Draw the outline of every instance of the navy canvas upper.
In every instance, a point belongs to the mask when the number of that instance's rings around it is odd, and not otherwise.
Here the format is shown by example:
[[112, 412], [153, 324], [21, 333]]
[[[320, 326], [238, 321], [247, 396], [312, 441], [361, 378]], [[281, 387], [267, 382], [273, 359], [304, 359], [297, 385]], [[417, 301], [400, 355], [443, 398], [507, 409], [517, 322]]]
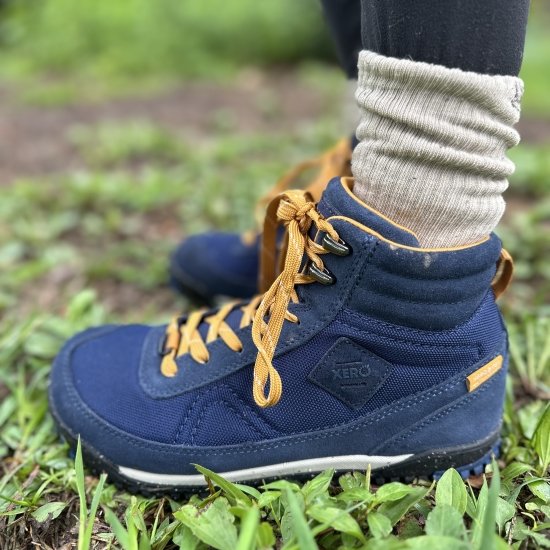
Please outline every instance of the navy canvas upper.
[[50, 394], [54, 413], [72, 433], [77, 434], [119, 465], [167, 473], [195, 473], [191, 463], [199, 463], [219, 471], [331, 454], [399, 454], [425, 451], [444, 441], [447, 446], [458, 445], [485, 438], [500, 427], [505, 368], [472, 393], [467, 392], [465, 377], [498, 355], [506, 356], [506, 335], [490, 284], [502, 245], [495, 235], [482, 244], [456, 251], [421, 251], [413, 234], [394, 225], [360, 203], [335, 178], [328, 187], [318, 208], [352, 250], [349, 256], [324, 255], [322, 259], [337, 281], [334, 285], [311, 284], [298, 286], [300, 302], [288, 308], [300, 318], [299, 325], [285, 321], [273, 363], [282, 378], [283, 394], [277, 406], [260, 409], [252, 398], [253, 367], [257, 351], [252, 341], [250, 326], [239, 329], [240, 310], [233, 312], [228, 321], [244, 344], [241, 352], [233, 351], [219, 339], [207, 346], [211, 357], [205, 365], [195, 362], [189, 354], [177, 358], [178, 373], [170, 379], [159, 371], [165, 327], [132, 326], [91, 329], [68, 341], [54, 364]]
[[170, 268], [172, 280], [177, 287], [185, 286], [192, 290], [195, 294], [206, 297], [216, 295], [230, 296], [240, 298], [249, 298], [257, 292], [259, 253], [259, 236], [249, 242], [245, 242], [242, 235], [234, 233], [217, 232], [213, 231], [187, 237], [176, 249], [172, 254]]

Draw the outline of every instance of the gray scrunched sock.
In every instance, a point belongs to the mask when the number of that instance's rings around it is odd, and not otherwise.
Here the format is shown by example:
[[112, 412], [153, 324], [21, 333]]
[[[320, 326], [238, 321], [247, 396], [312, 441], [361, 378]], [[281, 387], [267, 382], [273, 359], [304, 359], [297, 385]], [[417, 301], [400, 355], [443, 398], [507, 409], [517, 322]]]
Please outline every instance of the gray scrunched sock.
[[356, 137], [360, 140], [353, 154], [352, 171], [355, 178], [354, 192], [359, 198], [397, 223], [414, 231], [423, 247], [451, 247], [475, 243], [487, 236], [497, 225], [505, 209], [502, 194], [508, 186], [507, 177], [513, 173], [514, 165], [506, 156], [506, 151], [519, 142], [519, 135], [513, 126], [519, 119], [523, 82], [517, 77], [484, 75], [424, 63], [386, 57], [367, 51], [361, 51], [359, 59], [359, 79], [356, 98], [362, 114]]

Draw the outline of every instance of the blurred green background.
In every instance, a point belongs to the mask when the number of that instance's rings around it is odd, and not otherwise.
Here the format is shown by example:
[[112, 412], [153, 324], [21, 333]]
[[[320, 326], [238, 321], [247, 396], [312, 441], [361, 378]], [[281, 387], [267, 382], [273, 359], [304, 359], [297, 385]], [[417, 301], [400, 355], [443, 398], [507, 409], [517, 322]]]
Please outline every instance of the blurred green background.
[[[24, 318], [36, 310], [61, 312], [72, 295], [85, 288], [92, 288], [107, 311], [124, 319], [162, 318], [175, 308], [188, 307], [165, 288], [167, 255], [184, 234], [213, 227], [249, 229], [254, 200], [296, 162], [322, 150], [353, 127], [354, 114], [351, 93], [335, 61], [332, 45], [317, 0], [279, 0], [275, 2], [204, 0], [197, 2], [174, 0], [2, 0], [0, 13], [0, 138], [4, 144], [0, 156], [0, 310], [8, 317]], [[534, 1], [522, 75], [526, 83], [522, 124], [523, 144], [511, 153], [518, 166], [507, 195], [509, 209], [499, 231], [517, 260], [517, 283], [503, 305], [516, 316], [547, 313], [550, 293], [550, 34], [550, 10], [546, 1]]]

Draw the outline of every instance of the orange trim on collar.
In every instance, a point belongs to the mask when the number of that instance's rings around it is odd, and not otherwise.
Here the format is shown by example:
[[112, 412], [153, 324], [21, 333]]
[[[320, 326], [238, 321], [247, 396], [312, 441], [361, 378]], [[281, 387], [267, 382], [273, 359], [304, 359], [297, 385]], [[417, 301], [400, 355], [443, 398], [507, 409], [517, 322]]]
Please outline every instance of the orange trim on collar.
[[349, 196], [363, 207], [369, 210], [378, 216], [399, 229], [404, 231], [412, 235], [419, 241], [418, 235], [410, 229], [400, 225], [395, 222], [380, 212], [365, 203], [355, 195], [352, 191], [355, 182], [353, 177], [341, 177], [340, 182], [345, 190]]
[[352, 219], [345, 216], [332, 216], [326, 221], [337, 220], [341, 220], [349, 223], [369, 234], [370, 234], [394, 247], [414, 251], [414, 252], [425, 253], [451, 252], [458, 251], [475, 247], [489, 240], [489, 236], [478, 242], [466, 245], [456, 246], [458, 247], [440, 248], [427, 248], [415, 247], [401, 244], [386, 238], [377, 232], [366, 226]]

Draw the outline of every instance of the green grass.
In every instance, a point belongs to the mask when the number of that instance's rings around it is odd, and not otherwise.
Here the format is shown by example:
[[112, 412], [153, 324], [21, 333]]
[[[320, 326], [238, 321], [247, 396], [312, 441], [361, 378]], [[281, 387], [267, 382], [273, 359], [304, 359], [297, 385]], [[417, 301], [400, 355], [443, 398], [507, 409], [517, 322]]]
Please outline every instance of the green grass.
[[[349, 474], [336, 478], [329, 470], [303, 485], [288, 481], [278, 481], [257, 489], [231, 484], [208, 470], [200, 469], [212, 482], [210, 494], [177, 503], [169, 499], [148, 499], [126, 495], [100, 480], [85, 477], [79, 452], [75, 464], [66, 456], [67, 448], [58, 441], [46, 409], [45, 389], [50, 360], [65, 337], [76, 329], [106, 320], [92, 293], [85, 291], [74, 298], [63, 317], [38, 317], [26, 323], [3, 327], [0, 350], [2, 380], [8, 392], [0, 408], [0, 428], [5, 474], [0, 481], [0, 541], [4, 549], [23, 522], [33, 526], [32, 540], [58, 546], [68, 533], [85, 549], [90, 538], [97, 548], [100, 542], [114, 542], [123, 549], [166, 548], [170, 541], [184, 548], [193, 548], [201, 541], [216, 548], [272, 548], [277, 539], [287, 548], [315, 548], [317, 543], [324, 548], [359, 548], [367, 541], [375, 548], [441, 548], [496, 548], [504, 546], [494, 535], [497, 530], [505, 541], [522, 543], [522, 548], [544, 545], [550, 522], [550, 483], [548, 479], [550, 408], [541, 401], [531, 401], [518, 408], [510, 393], [506, 409], [504, 432], [504, 464], [499, 487], [496, 466], [492, 468], [490, 488], [482, 479], [472, 487], [466, 485], [454, 471], [448, 471], [436, 486], [426, 483], [407, 485], [393, 482], [378, 489], [372, 486], [368, 472]], [[548, 354], [541, 373], [548, 378]], [[530, 350], [538, 358], [543, 350], [536, 347]]]
[[526, 84], [523, 106], [524, 112], [534, 115], [547, 115], [550, 111], [550, 98], [548, 92], [550, 88], [550, 73], [548, 69], [548, 64], [550, 48], [550, 37], [547, 31], [550, 20], [550, 13], [546, 0], [534, 0], [532, 4], [529, 27], [524, 56], [524, 64], [520, 75]]
[[[278, 544], [286, 548], [362, 548], [367, 542], [369, 548], [505, 548], [504, 540], [520, 548], [546, 547], [550, 523], [550, 480], [547, 473], [550, 459], [550, 407], [533, 399], [519, 407], [509, 394], [505, 413], [503, 461], [489, 470], [486, 478], [475, 479], [467, 486], [456, 472], [450, 469], [436, 485], [424, 482], [407, 485], [393, 482], [376, 489], [368, 471], [336, 476], [329, 470], [304, 484], [281, 480], [256, 488], [229, 483], [214, 473], [198, 468], [210, 481], [210, 493], [177, 503], [170, 499], [149, 499], [122, 494], [102, 479], [86, 477], [79, 451], [74, 462], [67, 457], [67, 447], [58, 441], [46, 408], [46, 386], [50, 360], [63, 339], [75, 330], [106, 319], [93, 294], [85, 290], [74, 298], [63, 317], [43, 316], [15, 325], [4, 324], [0, 344], [0, 364], [5, 396], [0, 407], [0, 429], [4, 470], [0, 485], [0, 547], [9, 549], [10, 540], [43, 543], [58, 549], [66, 540], [78, 541], [78, 549], [112, 544], [116, 548], [133, 549], [194, 548], [206, 545], [225, 550], [240, 548], [271, 548]], [[19, 532], [22, 524], [32, 528], [24, 537]], [[536, 358], [544, 350], [534, 347], [531, 351]], [[548, 384], [548, 361], [542, 371]]]
[[16, 83], [19, 89], [18, 99], [21, 103], [49, 106], [99, 101], [108, 97], [143, 96], [159, 90], [169, 88], [190, 78], [223, 81], [233, 77], [246, 66], [286, 65], [311, 60], [334, 60], [333, 48], [322, 20], [322, 12], [317, 0], [278, 0], [274, 2], [257, 2], [253, 0], [202, 0], [198, 2], [182, 2], [178, 0], [78, 0], [9, 0], [0, 13], [0, 75], [4, 80]]
[[[114, 2], [109, 0], [12, 0], [7, 2], [0, 19], [0, 74], [19, 83], [21, 87], [20, 101], [42, 105], [54, 105], [128, 95], [142, 95], [192, 77], [219, 81], [238, 74], [238, 70], [247, 65], [287, 64], [312, 60], [334, 60], [333, 48], [317, 0], [279, 0], [275, 2], [257, 2], [253, 0], [182, 2], [178, 0], [122, 0]], [[524, 112], [534, 116], [550, 112], [550, 73], [547, 69], [550, 52], [550, 39], [547, 30], [550, 20], [550, 12], [542, 0], [534, 0], [521, 76], [527, 84], [523, 105]], [[40, 85], [36, 86], [37, 75], [41, 77]]]
[[0, 39], [4, 44], [2, 56], [4, 71], [20, 73], [40, 71], [52, 76], [69, 74], [73, 78], [83, 75], [117, 79], [124, 76], [165, 75], [219, 77], [247, 64], [287, 63], [310, 58], [326, 58], [332, 50], [321, 20], [321, 8], [315, 0], [280, 0], [275, 3], [264, 3], [251, 0], [203, 0], [199, 2], [181, 2], [177, 0], [122, 0], [115, 2], [107, 0], [49, 0], [45, 2], [30, 2], [26, 0], [13, 0], [5, 10], [5, 16], [0, 26]]

